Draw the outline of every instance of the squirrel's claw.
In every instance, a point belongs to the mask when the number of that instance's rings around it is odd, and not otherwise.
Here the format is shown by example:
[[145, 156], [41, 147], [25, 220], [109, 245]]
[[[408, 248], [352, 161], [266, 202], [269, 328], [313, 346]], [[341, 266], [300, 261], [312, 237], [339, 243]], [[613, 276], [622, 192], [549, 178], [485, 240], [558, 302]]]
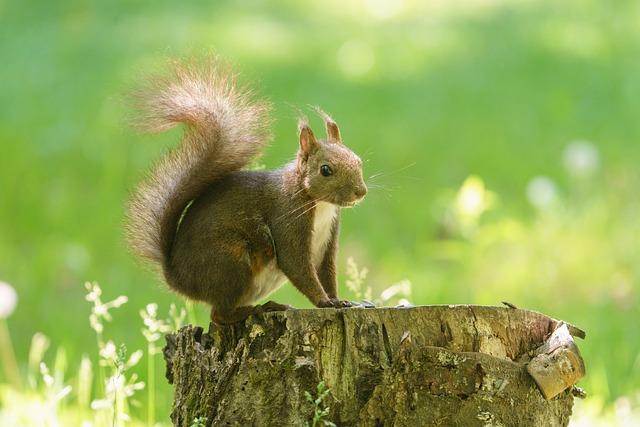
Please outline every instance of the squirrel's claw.
[[346, 300], [342, 300], [336, 299], [335, 302], [336, 300], [337, 307], [341, 307], [345, 308], [354, 306], [353, 305], [352, 302]]
[[332, 298], [320, 302], [318, 303], [318, 307], [323, 308], [344, 308], [351, 307], [354, 305], [349, 301], [345, 300], [341, 300], [337, 298]]
[[367, 300], [363, 300], [358, 303], [358, 304], [364, 308], [376, 308], [376, 305], [372, 302]]

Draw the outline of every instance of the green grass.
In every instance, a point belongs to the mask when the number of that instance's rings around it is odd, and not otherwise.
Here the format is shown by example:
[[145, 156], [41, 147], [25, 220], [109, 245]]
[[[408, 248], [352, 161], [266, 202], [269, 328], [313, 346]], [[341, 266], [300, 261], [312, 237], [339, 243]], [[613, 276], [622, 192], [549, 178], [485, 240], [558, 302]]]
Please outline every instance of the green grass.
[[[413, 281], [413, 303], [497, 303], [504, 300], [571, 321], [587, 330], [588, 339], [580, 344], [589, 371], [583, 385], [606, 404], [640, 389], [640, 341], [632, 319], [639, 319], [640, 261], [640, 203], [638, 199], [640, 148], [640, 63], [637, 59], [640, 46], [640, 6], [633, 1], [495, 2], [468, 1], [459, 6], [409, 0], [391, 19], [381, 19], [364, 6], [380, 2], [191, 2], [0, 2], [0, 279], [15, 285], [21, 301], [9, 322], [16, 351], [24, 369], [31, 334], [40, 330], [65, 349], [72, 367], [96, 340], [86, 323], [90, 311], [83, 297], [84, 280], [98, 280], [108, 298], [123, 294], [130, 298], [109, 327], [109, 336], [133, 349], [144, 347], [138, 310], [155, 301], [163, 314], [177, 298], [160, 285], [156, 276], [133, 261], [121, 237], [126, 196], [154, 160], [180, 137], [177, 131], [158, 137], [140, 136], [128, 129], [120, 96], [141, 74], [157, 65], [163, 56], [213, 49], [227, 58], [275, 104], [275, 139], [263, 162], [274, 168], [291, 158], [296, 150], [295, 108], [318, 103], [340, 123], [345, 141], [366, 159], [366, 176], [381, 173], [363, 205], [344, 213], [340, 266], [343, 277], [348, 255], [369, 268], [368, 284], [377, 292], [404, 278]], [[456, 192], [469, 175], [478, 175], [497, 200], [464, 234], [446, 221]], [[601, 169], [589, 179], [575, 180], [562, 166], [563, 149], [576, 138], [591, 140], [600, 153]], [[526, 201], [527, 183], [538, 174], [550, 177], [558, 187], [560, 200], [555, 208], [540, 213]], [[170, 387], [157, 380], [158, 419], [166, 419], [170, 400]], [[302, 307], [310, 305], [288, 285], [277, 293], [278, 300]], [[208, 318], [205, 307], [196, 312], [201, 324]]]

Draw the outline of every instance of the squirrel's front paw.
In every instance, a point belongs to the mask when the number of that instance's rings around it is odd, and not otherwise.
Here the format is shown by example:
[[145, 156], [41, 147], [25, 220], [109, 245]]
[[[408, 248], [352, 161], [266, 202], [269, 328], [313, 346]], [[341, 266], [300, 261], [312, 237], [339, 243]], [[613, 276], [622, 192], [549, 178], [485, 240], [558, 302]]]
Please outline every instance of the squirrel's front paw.
[[341, 308], [352, 307], [353, 304], [349, 301], [345, 300], [341, 300], [337, 298], [330, 298], [332, 299], [323, 300], [318, 303], [318, 307], [323, 308]]

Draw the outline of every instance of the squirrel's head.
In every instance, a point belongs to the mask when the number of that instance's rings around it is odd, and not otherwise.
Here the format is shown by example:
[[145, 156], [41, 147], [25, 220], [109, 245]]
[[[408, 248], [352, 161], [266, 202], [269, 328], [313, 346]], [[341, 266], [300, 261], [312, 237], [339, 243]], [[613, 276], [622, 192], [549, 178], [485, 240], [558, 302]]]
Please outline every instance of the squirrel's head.
[[299, 147], [297, 167], [307, 194], [312, 198], [344, 207], [352, 207], [365, 196], [367, 189], [363, 179], [362, 170], [362, 161], [356, 154], [343, 144], [337, 124], [323, 110], [317, 109], [326, 124], [327, 140], [317, 139], [306, 121], [299, 121]]

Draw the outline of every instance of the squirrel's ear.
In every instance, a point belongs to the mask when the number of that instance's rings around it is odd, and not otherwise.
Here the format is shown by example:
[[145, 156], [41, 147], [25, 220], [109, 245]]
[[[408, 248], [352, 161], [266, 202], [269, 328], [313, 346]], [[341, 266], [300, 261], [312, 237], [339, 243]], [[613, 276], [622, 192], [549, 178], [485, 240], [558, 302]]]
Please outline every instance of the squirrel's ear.
[[318, 107], [313, 107], [320, 117], [324, 120], [329, 141], [336, 143], [342, 143], [342, 141], [339, 128], [336, 122], [332, 118], [331, 116]]
[[302, 154], [306, 157], [317, 148], [318, 144], [316, 139], [309, 125], [305, 122], [301, 122], [299, 125], [299, 136], [300, 150]]
[[339, 129], [337, 124], [333, 121], [327, 121], [326, 124], [326, 128], [329, 139], [332, 142], [342, 143], [342, 141]]

